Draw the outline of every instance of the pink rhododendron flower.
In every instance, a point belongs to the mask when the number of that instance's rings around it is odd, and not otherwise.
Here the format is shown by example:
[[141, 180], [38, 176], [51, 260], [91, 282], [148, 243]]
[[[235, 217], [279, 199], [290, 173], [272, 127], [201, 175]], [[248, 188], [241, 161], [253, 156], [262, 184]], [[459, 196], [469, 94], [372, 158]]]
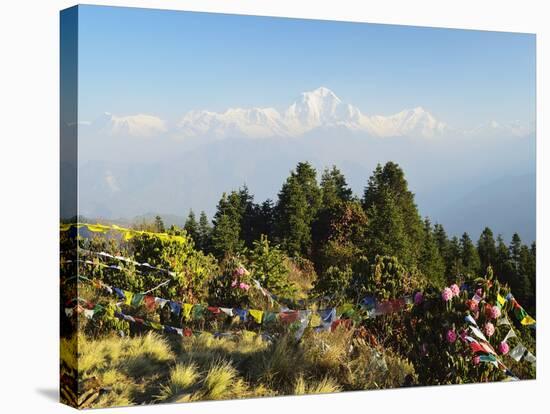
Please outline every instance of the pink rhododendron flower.
[[233, 288], [237, 286], [237, 281], [236, 279], [232, 281], [231, 286], [232, 288], [233, 286]]
[[500, 308], [496, 306], [492, 306], [489, 310], [488, 313], [488, 317], [492, 319], [497, 319], [501, 316], [501, 312]]
[[490, 337], [495, 333], [495, 329], [494, 325], [490, 322], [487, 322], [484, 326], [484, 333], [489, 337]]
[[476, 356], [474, 356], [472, 361], [474, 365], [478, 365], [480, 362], [480, 358], [477, 354]]
[[460, 289], [458, 285], [456, 284], [452, 284], [450, 287], [450, 288], [452, 292], [453, 296], [458, 296], [460, 292]]
[[450, 301], [453, 296], [453, 294], [452, 290], [448, 287], [444, 288], [441, 294], [442, 299], [446, 302]]
[[240, 288], [240, 289], [248, 291], [248, 290], [250, 287], [251, 286], [243, 282], [241, 282], [239, 286]]
[[502, 341], [504, 342], [500, 342], [500, 343], [498, 346], [498, 351], [501, 353], [499, 354], [506, 355], [509, 351], [509, 346], [506, 342]]
[[416, 305], [420, 305], [423, 301], [423, 294], [421, 292], [417, 292], [414, 296], [414, 304]]
[[450, 329], [451, 330], [448, 330], [446, 334], [446, 338], [447, 342], [452, 343], [453, 343], [456, 341], [457, 337], [457, 335], [455, 331]]
[[468, 308], [471, 312], [475, 312], [478, 311], [478, 304], [476, 301], [469, 299], [466, 303]]
[[245, 270], [242, 266], [236, 269], [236, 272], [239, 276], [243, 276], [245, 274]]

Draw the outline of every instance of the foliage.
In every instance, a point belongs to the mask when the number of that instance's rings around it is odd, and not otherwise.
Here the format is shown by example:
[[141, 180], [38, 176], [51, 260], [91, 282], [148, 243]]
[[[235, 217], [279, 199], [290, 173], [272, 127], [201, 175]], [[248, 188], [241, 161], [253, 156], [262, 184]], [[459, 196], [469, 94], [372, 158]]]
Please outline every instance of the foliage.
[[378, 165], [369, 180], [365, 190], [362, 202], [369, 219], [367, 231], [367, 249], [371, 255], [382, 255], [397, 256], [406, 266], [418, 266], [423, 236], [423, 226], [414, 199], [414, 194], [408, 190], [408, 185], [401, 168], [393, 162], [388, 162], [384, 166]]
[[[342, 173], [335, 167], [325, 170], [318, 185], [315, 169], [309, 163], [300, 163], [283, 184], [275, 205], [269, 200], [257, 204], [246, 186], [221, 196], [211, 225], [203, 211], [198, 222], [192, 210], [183, 229], [173, 226], [166, 230], [160, 217], [137, 226], [152, 233], [139, 233], [128, 239], [110, 235], [85, 237], [61, 234], [63, 303], [86, 298], [76, 309], [95, 308], [94, 319], [62, 313], [62, 369], [77, 373], [79, 381], [99, 382], [101, 390], [92, 407], [176, 401], [186, 401], [374, 389], [417, 385], [444, 384], [502, 380], [503, 372], [489, 364], [475, 364], [472, 351], [464, 339], [465, 315], [471, 315], [481, 329], [491, 319], [486, 309], [496, 305], [497, 294], [505, 296], [510, 290], [531, 315], [535, 316], [536, 245], [525, 246], [516, 233], [509, 244], [486, 227], [475, 244], [468, 233], [450, 238], [441, 224], [432, 225], [428, 217], [422, 222], [402, 169], [392, 162], [376, 168], [360, 201], [354, 197]], [[228, 321], [210, 315], [207, 321], [191, 324], [172, 315], [168, 307], [151, 311], [144, 306], [116, 305], [115, 300], [89, 284], [79, 283], [75, 275], [136, 292], [154, 291], [154, 295], [195, 304], [279, 311], [279, 304], [270, 302], [254, 284], [254, 279], [292, 308], [322, 309], [359, 303], [366, 297], [405, 304], [404, 294], [416, 299], [403, 310], [368, 318], [365, 308], [350, 316], [353, 325], [337, 327], [333, 332], [315, 332], [313, 321], [299, 342], [294, 337], [295, 326], [269, 327], [269, 339], [247, 329], [258, 329], [254, 321], [238, 325], [240, 330], [219, 338], [206, 331], [190, 337], [160, 336], [115, 317], [117, 306], [136, 317], [176, 326], [185, 324], [201, 330], [233, 328], [238, 318]], [[535, 378], [536, 366], [498, 355], [519, 378]], [[520, 342], [534, 350], [537, 332], [513, 322], [518, 337], [509, 339], [510, 347]], [[496, 333], [488, 340], [496, 350], [509, 328], [495, 324]], [[465, 288], [444, 302], [441, 290], [455, 282]], [[102, 252], [131, 258], [149, 267], [90, 253]], [[477, 310], [469, 301], [475, 291], [484, 299]], [[505, 316], [512, 312], [509, 301], [500, 310]], [[151, 266], [175, 272], [154, 270]]]
[[287, 253], [291, 256], [303, 255], [309, 256], [312, 242], [311, 231], [311, 227], [320, 206], [321, 198], [321, 194], [316, 179], [316, 171], [308, 162], [300, 162], [283, 185], [278, 196], [278, 201], [275, 208], [276, 226], [277, 226], [276, 233], [279, 241]]
[[279, 248], [272, 246], [266, 236], [262, 235], [260, 240], [254, 242], [253, 247], [249, 254], [249, 261], [251, 264], [250, 270], [254, 278], [259, 281], [262, 286], [266, 288], [271, 292], [277, 295], [281, 295], [287, 297], [291, 296], [295, 290], [288, 279], [289, 273], [289, 269], [287, 265], [285, 254]]

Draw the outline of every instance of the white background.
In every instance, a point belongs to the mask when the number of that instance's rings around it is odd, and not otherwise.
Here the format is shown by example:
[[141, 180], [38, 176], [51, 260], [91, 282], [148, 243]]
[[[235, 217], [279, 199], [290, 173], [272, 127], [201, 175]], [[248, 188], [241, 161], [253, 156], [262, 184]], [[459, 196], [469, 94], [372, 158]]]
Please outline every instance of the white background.
[[[4, 412], [68, 412], [73, 409], [57, 404], [58, 359], [58, 245], [58, 112], [59, 10], [75, 4], [69, 1], [54, 0], [20, 1], [2, 1], [0, 8], [0, 180], [0, 256], [1, 260], [0, 327], [0, 409]], [[97, 1], [96, 4], [119, 5], [309, 18], [525, 32], [537, 33], [537, 158], [538, 310], [538, 380], [518, 383], [489, 384], [346, 393], [320, 396], [292, 397], [158, 406], [132, 409], [136, 412], [174, 413], [184, 411], [190, 413], [293, 412], [337, 412], [341, 411], [376, 412], [403, 410], [414, 412], [506, 412], [527, 413], [548, 402], [549, 386], [548, 347], [545, 332], [549, 308], [541, 299], [549, 294], [544, 278], [549, 268], [548, 251], [548, 221], [542, 214], [548, 206], [548, 190], [544, 190], [549, 168], [544, 166], [544, 158], [548, 159], [548, 146], [543, 139], [548, 121], [548, 82], [550, 46], [550, 14], [543, 1], [423, 0], [333, 1], [263, 0], [250, 1], [238, 0], [144, 0], [140, 1]], [[123, 408], [102, 410], [106, 413], [127, 411]]]

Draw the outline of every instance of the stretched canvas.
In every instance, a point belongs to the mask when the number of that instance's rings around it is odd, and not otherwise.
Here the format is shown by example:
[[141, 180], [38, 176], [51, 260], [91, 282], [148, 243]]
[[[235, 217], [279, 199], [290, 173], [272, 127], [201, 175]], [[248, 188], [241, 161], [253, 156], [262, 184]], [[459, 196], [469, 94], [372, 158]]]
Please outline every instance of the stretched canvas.
[[526, 380], [536, 377], [535, 92], [535, 35], [527, 34], [84, 5], [61, 11], [61, 185], [60, 250], [61, 318], [60, 393], [62, 402], [78, 408], [90, 408], [325, 393], [434, 385]]

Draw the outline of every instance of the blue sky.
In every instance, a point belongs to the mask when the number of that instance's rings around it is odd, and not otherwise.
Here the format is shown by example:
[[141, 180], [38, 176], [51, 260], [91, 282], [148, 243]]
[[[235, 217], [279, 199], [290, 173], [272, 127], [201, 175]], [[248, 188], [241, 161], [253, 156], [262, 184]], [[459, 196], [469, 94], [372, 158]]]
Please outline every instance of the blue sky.
[[368, 114], [391, 114], [406, 108], [422, 106], [450, 125], [468, 128], [490, 120], [531, 122], [535, 117], [535, 35], [306, 20], [92, 6], [81, 6], [79, 18], [79, 120], [92, 120], [106, 111], [119, 115], [148, 113], [173, 121], [190, 109], [224, 110], [229, 107], [273, 106], [279, 109], [287, 106], [302, 92], [322, 85], [331, 88], [342, 100], [353, 104]]

